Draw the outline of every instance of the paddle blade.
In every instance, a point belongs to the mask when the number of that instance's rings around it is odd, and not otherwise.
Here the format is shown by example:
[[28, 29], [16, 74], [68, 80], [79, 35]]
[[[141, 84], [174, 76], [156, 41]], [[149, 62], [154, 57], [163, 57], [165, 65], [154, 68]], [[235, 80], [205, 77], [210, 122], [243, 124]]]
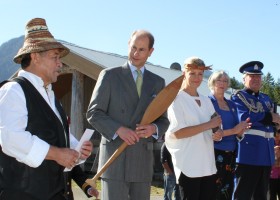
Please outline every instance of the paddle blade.
[[[164, 113], [175, 98], [177, 94], [181, 87], [184, 76], [182, 75], [170, 83], [164, 88], [161, 91], [149, 105], [146, 110], [140, 124], [144, 125], [146, 124], [150, 124]], [[108, 160], [95, 176], [91, 179], [87, 179], [86, 182], [95, 188], [95, 182], [112, 163], [125, 149], [128, 145], [124, 142], [123, 143], [114, 153]]]
[[165, 87], [159, 93], [149, 105], [146, 110], [140, 124], [145, 125], [145, 124], [149, 124], [151, 123], [163, 114], [168, 108], [171, 103], [172, 103], [181, 87], [184, 77], [183, 75], [174, 80]]

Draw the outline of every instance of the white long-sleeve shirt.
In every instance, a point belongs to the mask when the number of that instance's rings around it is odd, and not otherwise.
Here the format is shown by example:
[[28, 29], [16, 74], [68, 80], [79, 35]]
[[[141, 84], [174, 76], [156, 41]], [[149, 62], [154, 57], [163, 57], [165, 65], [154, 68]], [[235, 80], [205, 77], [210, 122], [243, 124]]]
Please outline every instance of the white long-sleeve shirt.
[[[179, 91], [178, 95], [168, 109], [168, 115], [170, 123], [169, 127], [165, 135], [165, 142], [166, 146], [171, 154], [175, 173], [177, 180], [177, 182], [182, 171], [186, 176], [194, 178], [195, 177], [200, 177], [212, 175], [216, 173], [215, 159], [214, 154], [214, 146], [212, 136], [212, 131], [208, 130], [186, 138], [178, 139], [172, 136], [175, 132], [183, 128], [200, 124], [204, 123], [210, 120], [211, 116], [215, 111], [211, 101], [208, 97], [201, 95], [198, 97], [193, 97], [183, 91]], [[198, 105], [195, 99], [197, 99], [201, 102], [201, 106]]]
[[[25, 164], [31, 167], [38, 167], [42, 163], [46, 156], [49, 150], [50, 145], [36, 136], [25, 130], [27, 125], [28, 119], [28, 113], [26, 105], [26, 101], [24, 93], [21, 87], [18, 83], [14, 82], [9, 82], [4, 85], [0, 90], [0, 144], [4, 153], [12, 157], [16, 158], [16, 160]], [[34, 74], [28, 72], [23, 70], [20, 70], [18, 75], [23, 77], [29, 80], [42, 96], [48, 104], [58, 117], [60, 120], [61, 118], [55, 106], [55, 96], [50, 83], [45, 89], [43, 80], [39, 77]], [[78, 142], [70, 133], [70, 145], [71, 147], [75, 146]]]

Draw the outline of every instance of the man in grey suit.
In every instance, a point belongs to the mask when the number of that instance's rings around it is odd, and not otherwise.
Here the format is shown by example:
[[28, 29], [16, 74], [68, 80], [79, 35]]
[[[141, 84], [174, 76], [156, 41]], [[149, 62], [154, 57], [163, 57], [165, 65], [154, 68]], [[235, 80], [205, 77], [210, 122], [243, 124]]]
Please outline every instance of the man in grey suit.
[[[102, 175], [101, 185], [102, 187], [101, 200], [150, 200], [150, 189], [153, 172], [153, 140], [159, 138], [167, 130], [169, 123], [165, 113], [151, 124], [139, 125], [146, 109], [155, 96], [164, 88], [165, 82], [163, 78], [149, 71], [145, 67], [146, 61], [153, 51], [154, 38], [152, 34], [144, 30], [137, 30], [132, 35], [128, 43], [129, 53], [128, 58], [128, 62], [122, 66], [103, 70], [100, 74], [93, 92], [87, 115], [88, 122], [102, 135], [100, 146], [99, 168], [101, 168], [104, 164], [120, 145], [125, 142], [129, 145], [125, 150]], [[140, 76], [140, 87], [136, 77]], [[136, 71], [141, 71], [140, 75]], [[136, 91], [139, 86], [140, 90]]]

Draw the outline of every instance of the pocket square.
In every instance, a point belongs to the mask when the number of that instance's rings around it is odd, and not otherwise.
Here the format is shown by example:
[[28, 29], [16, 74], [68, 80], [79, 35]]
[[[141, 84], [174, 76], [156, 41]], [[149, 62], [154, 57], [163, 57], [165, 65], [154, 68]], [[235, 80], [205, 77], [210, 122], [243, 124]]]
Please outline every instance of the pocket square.
[[153, 94], [152, 97], [154, 98], [158, 95], [155, 94]]

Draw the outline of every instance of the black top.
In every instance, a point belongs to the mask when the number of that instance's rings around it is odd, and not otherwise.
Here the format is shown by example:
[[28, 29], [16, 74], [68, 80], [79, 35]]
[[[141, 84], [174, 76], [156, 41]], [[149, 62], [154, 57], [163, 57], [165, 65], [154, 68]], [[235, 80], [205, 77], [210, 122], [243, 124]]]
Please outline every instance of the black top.
[[[166, 147], [165, 143], [164, 142], [161, 148], [161, 162], [162, 164], [166, 162], [168, 163], [168, 165], [173, 172], [174, 172], [174, 169], [172, 161], [171, 155]], [[165, 168], [164, 171], [166, 171]]]

